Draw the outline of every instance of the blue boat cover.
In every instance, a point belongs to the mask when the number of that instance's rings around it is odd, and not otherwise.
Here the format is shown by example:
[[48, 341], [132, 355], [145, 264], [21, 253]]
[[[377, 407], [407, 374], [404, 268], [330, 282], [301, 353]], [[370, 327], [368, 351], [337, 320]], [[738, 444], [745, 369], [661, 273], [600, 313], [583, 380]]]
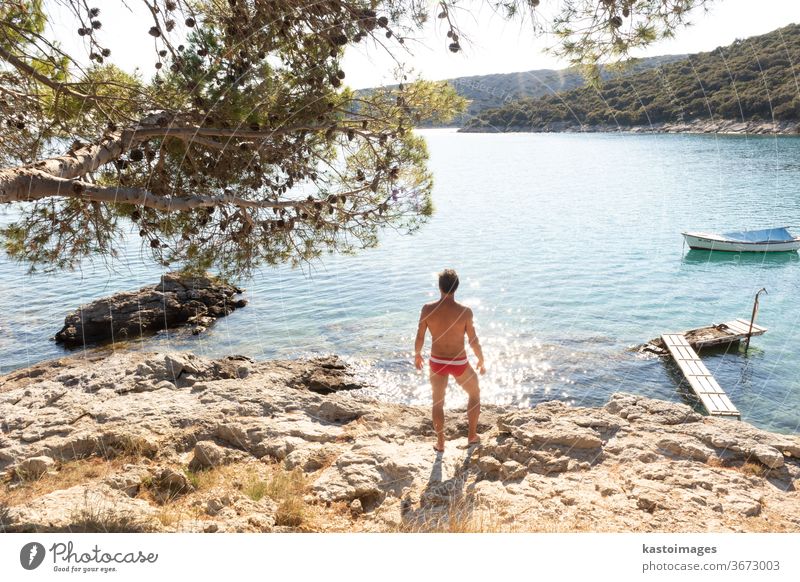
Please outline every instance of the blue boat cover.
[[743, 242], [788, 242], [796, 239], [786, 228], [774, 228], [772, 229], [756, 230], [732, 232], [722, 234], [723, 237], [732, 241]]

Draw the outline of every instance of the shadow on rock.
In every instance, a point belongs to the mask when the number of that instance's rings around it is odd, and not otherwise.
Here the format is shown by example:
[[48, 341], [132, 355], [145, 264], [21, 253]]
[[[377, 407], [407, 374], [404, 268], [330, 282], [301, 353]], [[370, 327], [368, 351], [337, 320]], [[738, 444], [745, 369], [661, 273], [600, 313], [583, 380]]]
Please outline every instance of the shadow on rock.
[[473, 464], [473, 456], [475, 449], [470, 448], [461, 462], [455, 466], [452, 477], [445, 479], [444, 455], [438, 452], [432, 466], [429, 479], [416, 505], [410, 495], [404, 498], [401, 505], [401, 516], [404, 529], [410, 531], [461, 531], [470, 521], [475, 507], [474, 490], [475, 480], [470, 481], [470, 468]]

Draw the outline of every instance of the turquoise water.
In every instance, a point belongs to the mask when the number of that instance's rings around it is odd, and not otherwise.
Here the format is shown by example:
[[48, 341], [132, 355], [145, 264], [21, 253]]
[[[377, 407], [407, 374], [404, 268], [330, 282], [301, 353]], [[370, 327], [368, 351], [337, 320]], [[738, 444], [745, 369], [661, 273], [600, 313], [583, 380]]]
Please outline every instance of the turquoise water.
[[[525, 406], [557, 397], [575, 405], [601, 405], [614, 391], [627, 391], [680, 402], [676, 373], [660, 359], [633, 354], [628, 348], [664, 333], [749, 316], [755, 291], [766, 286], [758, 322], [770, 328], [766, 336], [755, 338], [747, 356], [734, 349], [702, 357], [748, 421], [771, 430], [796, 433], [800, 424], [800, 343], [796, 341], [799, 320], [800, 260], [797, 254], [766, 256], [689, 252], [682, 247], [681, 230], [730, 230], [800, 224], [800, 138], [730, 137], [674, 135], [458, 134], [451, 130], [425, 130], [436, 180], [434, 218], [417, 234], [406, 237], [387, 231], [380, 247], [353, 257], [331, 257], [305, 270], [266, 269], [244, 283], [251, 304], [219, 322], [206, 334], [195, 338], [179, 330], [140, 342], [141, 349], [189, 349], [212, 356], [240, 353], [259, 358], [292, 357], [330, 351], [346, 356], [375, 381], [376, 395], [413, 404], [430, 402], [426, 378], [410, 364], [420, 304], [437, 296], [435, 272], [450, 266], [461, 272], [460, 299], [473, 306], [489, 369], [481, 384], [485, 401]], [[110, 272], [102, 265], [86, 265], [82, 273], [26, 276], [24, 267], [0, 260], [0, 373], [65, 353], [50, 340], [70, 309], [93, 298], [155, 282], [161, 271], [142, 258], [137, 247]], [[448, 405], [463, 405], [464, 397], [454, 388], [448, 395]]]

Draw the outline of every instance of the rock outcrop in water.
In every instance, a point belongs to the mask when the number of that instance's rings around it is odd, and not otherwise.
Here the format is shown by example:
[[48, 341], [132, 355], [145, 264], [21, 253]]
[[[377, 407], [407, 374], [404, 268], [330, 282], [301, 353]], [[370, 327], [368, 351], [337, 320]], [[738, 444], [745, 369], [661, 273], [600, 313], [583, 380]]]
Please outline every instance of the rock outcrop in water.
[[99, 299], [81, 307], [66, 317], [64, 326], [55, 336], [56, 341], [72, 347], [93, 343], [130, 340], [164, 329], [191, 324], [193, 333], [201, 333], [218, 318], [246, 305], [246, 300], [236, 297], [242, 290], [210, 276], [184, 276], [178, 273], [164, 274], [159, 283], [136, 291], [118, 293], [107, 298]]
[[578, 531], [800, 531], [800, 437], [766, 432], [743, 422], [704, 417], [685, 405], [616, 393], [603, 408], [580, 408], [553, 401], [526, 410], [485, 406], [479, 429], [484, 445], [466, 450], [464, 411], [448, 411], [446, 453], [435, 454], [428, 408], [380, 402], [363, 395], [362, 384], [338, 358], [257, 362], [238, 356], [213, 361], [186, 353], [153, 354], [115, 352], [46, 362], [0, 377], [0, 470], [6, 474], [0, 489], [0, 530], [11, 531]]

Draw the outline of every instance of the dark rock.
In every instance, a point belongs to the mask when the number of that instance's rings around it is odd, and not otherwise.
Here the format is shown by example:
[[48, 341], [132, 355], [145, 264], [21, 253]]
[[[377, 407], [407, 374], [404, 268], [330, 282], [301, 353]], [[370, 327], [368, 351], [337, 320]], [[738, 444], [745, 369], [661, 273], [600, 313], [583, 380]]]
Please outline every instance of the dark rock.
[[292, 384], [297, 387], [302, 387], [316, 393], [325, 395], [344, 390], [355, 390], [365, 387], [362, 383], [357, 382], [347, 370], [346, 364], [335, 356], [308, 360], [307, 365]]
[[314, 417], [328, 422], [341, 423], [348, 423], [363, 416], [369, 412], [369, 407], [360, 402], [354, 401], [324, 400], [314, 412]]
[[196, 330], [204, 329], [217, 318], [222, 317], [245, 305], [246, 300], [234, 298], [243, 290], [210, 276], [183, 276], [177, 273], [170, 273], [163, 276], [160, 283], [135, 291], [118, 293], [83, 306], [65, 318], [65, 325], [55, 336], [56, 341], [71, 347], [109, 341], [127, 341], [164, 329], [189, 324]]

